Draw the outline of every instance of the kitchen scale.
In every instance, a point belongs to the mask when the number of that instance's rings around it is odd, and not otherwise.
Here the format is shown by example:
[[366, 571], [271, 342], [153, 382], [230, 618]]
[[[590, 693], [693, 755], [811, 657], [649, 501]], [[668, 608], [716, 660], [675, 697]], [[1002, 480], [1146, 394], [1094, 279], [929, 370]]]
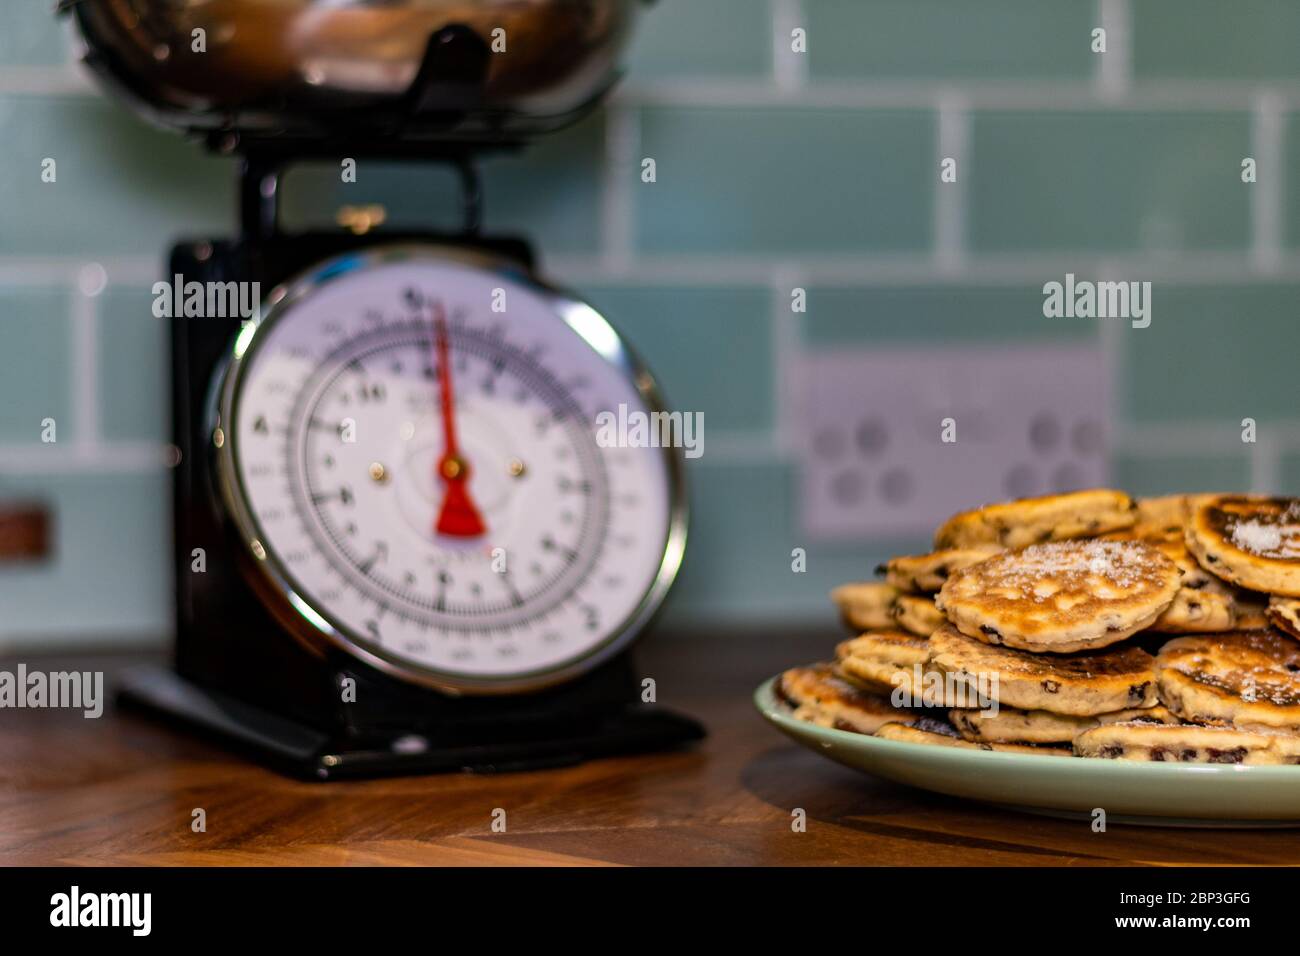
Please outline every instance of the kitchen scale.
[[[171, 317], [176, 606], [175, 668], [136, 670], [124, 684], [123, 701], [212, 732], [282, 769], [315, 778], [406, 772], [524, 769], [673, 746], [702, 737], [700, 725], [654, 704], [653, 683], [633, 666], [629, 648], [663, 602], [683, 557], [687, 519], [678, 451], [598, 444], [594, 422], [601, 411], [663, 409], [655, 381], [603, 315], [538, 277], [525, 240], [482, 235], [477, 157], [563, 126], [589, 111], [617, 77], [617, 57], [635, 17], [635, 0], [217, 0], [193, 5], [147, 0], [65, 0], [84, 42], [84, 62], [144, 114], [240, 159], [241, 233], [236, 239], [199, 238], [173, 247], [168, 274], [205, 287], [262, 289], [260, 315]], [[448, 232], [286, 233], [278, 224], [279, 179], [292, 163], [345, 158], [449, 163], [461, 174], [462, 222]]]

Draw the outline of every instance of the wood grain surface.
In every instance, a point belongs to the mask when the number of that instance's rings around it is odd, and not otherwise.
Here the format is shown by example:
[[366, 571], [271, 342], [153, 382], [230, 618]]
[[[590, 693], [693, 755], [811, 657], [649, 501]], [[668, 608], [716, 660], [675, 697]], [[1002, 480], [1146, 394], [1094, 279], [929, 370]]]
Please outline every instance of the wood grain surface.
[[[813, 659], [833, 645], [835, 635], [744, 634], [659, 635], [641, 648], [641, 670], [656, 679], [661, 702], [705, 721], [711, 736], [693, 749], [537, 772], [497, 775], [446, 775], [318, 784], [287, 779], [172, 728], [110, 709], [97, 721], [74, 712], [0, 710], [0, 864], [289, 865], [1051, 865], [1300, 863], [1300, 830], [1196, 830], [1112, 825], [1106, 833], [1094, 833], [1086, 823], [1016, 813], [910, 790], [840, 767], [788, 742], [764, 723], [749, 702], [754, 686], [784, 666]], [[113, 671], [142, 657], [125, 655], [109, 658], [24, 659], [30, 668], [103, 668], [111, 685]], [[792, 809], [807, 811], [807, 832], [792, 831]], [[193, 809], [206, 810], [207, 832], [191, 831]], [[507, 832], [490, 829], [495, 808], [506, 810]]]

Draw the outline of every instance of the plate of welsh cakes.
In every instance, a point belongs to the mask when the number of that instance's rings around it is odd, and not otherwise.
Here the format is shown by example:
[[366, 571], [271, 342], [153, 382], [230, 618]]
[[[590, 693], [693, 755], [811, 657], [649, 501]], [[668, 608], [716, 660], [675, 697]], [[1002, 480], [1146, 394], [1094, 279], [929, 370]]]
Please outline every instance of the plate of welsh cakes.
[[930, 553], [895, 557], [877, 568], [877, 579], [844, 584], [830, 595], [849, 632], [824, 660], [789, 669], [761, 685], [754, 698], [762, 715], [788, 736], [835, 761], [891, 780], [941, 793], [1038, 812], [1093, 816], [1100, 808], [1113, 820], [1192, 825], [1300, 825], [1300, 499], [1228, 494], [1188, 494], [1136, 500], [1119, 490], [1092, 490], [999, 503], [957, 514], [940, 525]]

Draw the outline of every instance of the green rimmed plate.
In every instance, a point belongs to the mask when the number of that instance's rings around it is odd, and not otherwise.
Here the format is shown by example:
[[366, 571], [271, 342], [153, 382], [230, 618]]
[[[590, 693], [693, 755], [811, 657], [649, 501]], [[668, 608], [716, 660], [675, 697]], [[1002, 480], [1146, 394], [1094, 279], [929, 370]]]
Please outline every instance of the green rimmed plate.
[[1097, 807], [1105, 810], [1107, 822], [1132, 822], [1150, 825], [1214, 826], [1223, 827], [1300, 826], [1300, 766], [1241, 766], [1172, 764], [1028, 755], [932, 746], [881, 739], [862, 734], [821, 727], [794, 718], [790, 708], [774, 694], [775, 677], [758, 686], [753, 699], [762, 717], [796, 742], [838, 763], [899, 783], [931, 791], [1032, 812], [1090, 818]]

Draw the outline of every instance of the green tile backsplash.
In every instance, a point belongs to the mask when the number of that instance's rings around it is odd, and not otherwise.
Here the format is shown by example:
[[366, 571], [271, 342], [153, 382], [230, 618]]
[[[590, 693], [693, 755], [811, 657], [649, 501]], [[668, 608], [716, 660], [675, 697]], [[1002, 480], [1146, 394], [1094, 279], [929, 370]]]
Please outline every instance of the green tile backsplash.
[[970, 196], [970, 242], [977, 250], [1183, 250], [1244, 248], [1250, 236], [1248, 186], [1240, 181], [1240, 161], [1251, 152], [1248, 116], [1213, 112], [1157, 113], [1092, 110], [1083, 112], [994, 111], [976, 114], [973, 121]]
[[[211, 157], [177, 137], [152, 128], [103, 98], [86, 96], [45, 97], [4, 95], [0, 99], [0, 176], [6, 184], [4, 218], [6, 228], [0, 232], [0, 254], [17, 256], [82, 254], [87, 255], [158, 254], [171, 235], [186, 230], [228, 230], [233, 222], [234, 180], [230, 162]], [[42, 182], [42, 163], [47, 157], [55, 160], [55, 183]]]
[[[871, 578], [873, 567], [892, 554], [914, 552], [925, 547], [924, 538], [878, 539], [852, 547], [809, 547], [792, 516], [790, 507], [797, 481], [789, 464], [712, 463], [705, 456], [687, 470], [693, 505], [691, 541], [673, 609], [678, 615], [689, 608], [711, 616], [773, 621], [790, 618], [790, 607], [816, 609], [819, 618], [832, 619], [826, 594], [832, 585], [846, 580]], [[792, 550], [801, 547], [808, 550], [806, 572], [792, 573]]]
[[786, 252], [798, 254], [872, 250], [917, 250], [929, 244], [933, 177], [929, 160], [934, 150], [933, 118], [925, 113], [794, 109], [654, 109], [641, 112], [641, 151], [656, 161], [656, 182], [636, 184], [637, 245], [643, 252], [665, 254]]
[[1095, 319], [1043, 319], [1041, 284], [1026, 285], [948, 285], [860, 288], [810, 288], [809, 308], [804, 320], [804, 338], [810, 345], [831, 347], [861, 343], [866, 336], [875, 344], [943, 344], [957, 346], [1000, 340], [1026, 343], [1095, 340], [1099, 328]]
[[904, 78], [924, 80], [978, 78], [1086, 79], [1091, 73], [1090, 29], [1096, 19], [1091, 5], [1077, 0], [986, 0], [962, 4], [946, 0], [805, 0], [809, 37], [810, 72], [816, 78]]
[[1300, 58], [1296, 54], [1296, 40], [1300, 35], [1300, 6], [1289, 0], [1186, 0], [1136, 0], [1132, 5], [1134, 72], [1140, 78], [1250, 79], [1300, 76]]
[[[1300, 183], [1300, 113], [1292, 113], [1284, 117], [1287, 135], [1283, 145], [1282, 166], [1279, 172], [1282, 181], [1289, 184]], [[1286, 244], [1292, 248], [1300, 247], [1300, 190], [1293, 185], [1290, 190], [1284, 192], [1283, 201], [1284, 231]]]
[[0, 32], [0, 64], [7, 66], [45, 66], [61, 64], [67, 59], [66, 25], [49, 14], [52, 6], [33, 0], [20, 0], [23, 9], [21, 13], [12, 10], [6, 20], [5, 29]]
[[678, 80], [697, 77], [765, 77], [770, 68], [772, 53], [772, 25], [767, 17], [754, 14], [759, 0], [677, 0], [648, 7], [638, 27], [627, 62], [628, 72], [639, 78]]
[[[559, 137], [539, 142], [525, 154], [503, 153], [488, 157], [480, 166], [484, 198], [484, 229], [500, 232], [528, 232], [546, 237], [546, 252], [596, 252], [598, 238], [600, 169], [603, 153], [603, 122], [599, 116], [585, 120]], [[333, 226], [333, 210], [342, 204], [384, 204], [390, 225], [455, 231], [461, 226], [459, 180], [450, 170], [424, 164], [361, 161], [357, 166], [355, 182], [342, 183], [338, 165], [314, 164], [290, 173], [288, 187], [290, 194], [287, 221], [291, 227]]]
[[[806, 539], [800, 520], [800, 419], [783, 402], [808, 357], [875, 348], [995, 350], [1018, 344], [1079, 346], [1103, 355], [1112, 380], [1113, 480], [1140, 494], [1209, 487], [1300, 491], [1300, 320], [1300, 4], [1275, 0], [662, 0], [646, 7], [613, 108], [520, 153], [496, 156], [483, 163], [488, 230], [530, 235], [552, 277], [588, 295], [649, 361], [674, 408], [705, 413], [705, 456], [687, 466], [695, 513], [687, 564], [667, 620], [831, 622], [826, 591], [892, 553], [925, 548], [925, 535], [825, 543]], [[64, 27], [45, 4], [25, 0], [8, 13], [0, 39], [0, 433], [0, 499], [43, 497], [55, 507], [56, 552], [47, 564], [0, 567], [0, 642], [165, 634], [172, 600], [165, 556], [169, 485], [155, 453], [167, 434], [165, 328], [149, 313], [150, 287], [175, 236], [231, 233], [235, 216], [233, 164], [137, 120], [71, 72]], [[455, 179], [444, 170], [363, 162], [356, 184], [341, 184], [335, 164], [300, 168], [286, 182], [286, 222], [329, 227], [340, 204], [381, 203], [395, 226], [454, 227], [458, 213]], [[1042, 283], [1101, 271], [1153, 284], [1152, 326], [1042, 316]], [[79, 269], [102, 262], [108, 288], [87, 298], [78, 287]], [[808, 30], [806, 58], [786, 52], [792, 24]], [[807, 289], [806, 312], [781, 310], [793, 283]], [[39, 445], [41, 418], [58, 419], [59, 444]], [[1111, 53], [1091, 52], [1091, 30], [1105, 21]], [[1238, 441], [1243, 416], [1259, 421], [1259, 444]], [[940, 159], [958, 158], [958, 182], [939, 182]], [[1241, 183], [1241, 159], [1257, 158], [1259, 182]], [[57, 160], [58, 184], [40, 182], [42, 158]], [[791, 573], [791, 549], [807, 548], [807, 572]], [[645, 157], [655, 159], [657, 182], [640, 181]]]
[[166, 325], [152, 314], [152, 296], [145, 288], [118, 286], [104, 292], [99, 324], [98, 353], [99, 368], [110, 371], [100, 377], [98, 399], [102, 435], [109, 440], [165, 442], [170, 440], [169, 396], [166, 363], [159, 359], [168, 352]]
[[1125, 414], [1133, 420], [1169, 422], [1223, 419], [1238, 424], [1246, 416], [1262, 424], [1296, 419], [1300, 414], [1300, 381], [1296, 376], [1297, 310], [1300, 305], [1300, 285], [1287, 283], [1243, 286], [1187, 286], [1154, 290], [1158, 311], [1149, 328], [1127, 331], [1128, 356], [1126, 371]]
[[[0, 347], [0, 385], [3, 389], [3, 399], [0, 403], [0, 443], [33, 444], [41, 441], [42, 421], [52, 417], [56, 423], [55, 438], [72, 439], [76, 426], [70, 413], [71, 368], [70, 294], [62, 290], [36, 289], [16, 286], [0, 289], [0, 326], [3, 332], [3, 343]], [[3, 475], [0, 471], [0, 494], [4, 488]], [[156, 363], [158, 356], [152, 355], [149, 360]]]
[[167, 633], [172, 604], [169, 553], [170, 492], [167, 476], [157, 474], [58, 474], [13, 475], [0, 478], [0, 493], [18, 500], [45, 502], [54, 512], [52, 555], [47, 563], [7, 566], [0, 573], [0, 606], [3, 610], [2, 634], [53, 641], [61, 639], [78, 642], [97, 639], [139, 640], [140, 636]]
[[583, 290], [592, 303], [608, 315], [614, 316], [631, 344], [652, 369], [673, 369], [672, 377], [662, 384], [671, 407], [703, 412], [707, 437], [708, 432], [760, 431], [772, 428], [774, 418], [773, 343], [768, 317], [771, 312], [770, 295], [762, 288], [599, 287], [587, 284]]
[[[1252, 484], [1248, 452], [1234, 450], [1217, 456], [1211, 454], [1189, 455], [1137, 455], [1130, 453], [1118, 453], [1113, 464], [1113, 476], [1116, 483], [1133, 494], [1156, 496], [1183, 491], [1210, 489], [1231, 492], [1251, 490]], [[1293, 481], [1286, 486], [1293, 489], [1298, 485]]]

